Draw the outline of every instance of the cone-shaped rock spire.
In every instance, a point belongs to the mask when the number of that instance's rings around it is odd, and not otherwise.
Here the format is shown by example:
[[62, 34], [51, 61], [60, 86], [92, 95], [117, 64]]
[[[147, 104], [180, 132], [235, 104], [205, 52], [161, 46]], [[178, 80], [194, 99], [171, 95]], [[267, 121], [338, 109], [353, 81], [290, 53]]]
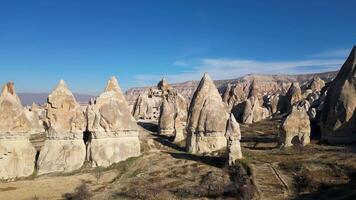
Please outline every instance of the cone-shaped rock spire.
[[207, 73], [205, 73], [198, 86], [192, 98], [188, 114], [187, 129], [187, 142], [186, 144], [187, 150], [193, 153], [207, 153], [226, 147], [227, 142], [225, 137], [226, 125], [227, 120], [229, 116], [228, 115], [227, 110], [217, 89], [213, 82]]
[[90, 133], [93, 139], [87, 143], [87, 157], [93, 166], [103, 166], [105, 167], [117, 162], [127, 159], [127, 158], [140, 155], [140, 145], [138, 137], [138, 127], [130, 112], [128, 105], [124, 96], [123, 95], [116, 78], [112, 77], [108, 82], [104, 92], [98, 97], [93, 105], [88, 105], [86, 113], [87, 113], [88, 125], [87, 129]]
[[337, 143], [340, 142], [345, 143], [356, 141], [356, 46], [354, 46], [349, 56], [346, 61], [341, 68], [336, 77], [330, 84], [327, 93], [323, 110], [321, 116], [321, 121], [322, 139]]

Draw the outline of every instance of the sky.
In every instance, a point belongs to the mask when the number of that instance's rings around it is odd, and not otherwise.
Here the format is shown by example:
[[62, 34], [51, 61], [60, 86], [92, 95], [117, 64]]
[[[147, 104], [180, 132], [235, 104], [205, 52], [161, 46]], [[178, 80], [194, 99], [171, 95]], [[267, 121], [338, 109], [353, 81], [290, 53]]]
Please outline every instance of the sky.
[[14, 81], [18, 92], [50, 92], [61, 79], [65, 80], [72, 91], [85, 94], [99, 94], [104, 88], [108, 79], [116, 75], [123, 90], [138, 86], [154, 85], [164, 76], [171, 82], [181, 82], [189, 80], [199, 80], [205, 71], [214, 79], [229, 79], [252, 73], [267, 74], [301, 74], [336, 70], [340, 68], [352, 47], [356, 44], [356, 0], [300, 0], [296, 1], [276, 0], [265, 1], [259, 0], [240, 1], [236, 0], [161, 0], [131, 0], [127, 1], [115, 0], [96, 1], [90, 0], [14, 0], [8, 1], [0, 0], [0, 83], [3, 84], [10, 80]]

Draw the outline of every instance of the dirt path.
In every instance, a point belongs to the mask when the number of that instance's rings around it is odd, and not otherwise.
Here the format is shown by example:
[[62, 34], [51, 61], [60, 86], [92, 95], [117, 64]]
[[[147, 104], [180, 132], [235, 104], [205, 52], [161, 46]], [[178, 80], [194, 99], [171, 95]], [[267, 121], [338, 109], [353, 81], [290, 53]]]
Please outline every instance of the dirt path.
[[286, 199], [289, 193], [289, 188], [288, 183], [284, 180], [283, 176], [275, 166], [269, 163], [259, 163], [257, 164], [252, 164], [252, 168], [254, 173], [254, 179], [259, 195], [262, 199]]

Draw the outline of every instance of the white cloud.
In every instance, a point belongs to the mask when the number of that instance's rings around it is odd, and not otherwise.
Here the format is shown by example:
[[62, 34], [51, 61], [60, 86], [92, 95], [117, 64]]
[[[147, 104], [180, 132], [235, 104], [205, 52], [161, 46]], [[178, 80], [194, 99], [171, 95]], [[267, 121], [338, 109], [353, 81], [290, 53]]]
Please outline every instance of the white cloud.
[[334, 50], [321, 52], [316, 54], [312, 55], [312, 57], [327, 58], [346, 58], [350, 51], [349, 49], [337, 49], [339, 50]]
[[183, 60], [178, 60], [174, 62], [173, 65], [178, 66], [185, 67], [189, 65]]
[[[182, 82], [190, 80], [199, 80], [205, 72], [209, 73], [212, 78], [216, 80], [237, 78], [244, 75], [253, 73], [262, 74], [293, 74], [312, 73], [336, 70], [340, 68], [345, 59], [329, 59], [325, 58], [313, 59], [281, 61], [263, 61], [255, 60], [233, 59], [217, 58], [219, 59], [208, 58], [200, 60], [199, 64], [193, 67], [188, 70], [170, 74], [165, 74], [165, 76], [169, 82], [174, 83]], [[135, 76], [135, 78], [140, 85], [155, 85], [160, 79], [162, 75], [144, 74], [140, 74]]]

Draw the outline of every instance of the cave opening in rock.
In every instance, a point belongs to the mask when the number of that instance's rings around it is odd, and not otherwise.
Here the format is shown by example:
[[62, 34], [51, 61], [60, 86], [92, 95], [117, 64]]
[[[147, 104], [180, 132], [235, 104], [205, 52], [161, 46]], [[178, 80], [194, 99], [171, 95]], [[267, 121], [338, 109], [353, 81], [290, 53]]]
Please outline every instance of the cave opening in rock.
[[89, 161], [90, 163], [91, 159], [91, 149], [92, 133], [89, 131], [87, 130], [83, 132], [83, 140], [86, 147], [86, 161]]
[[39, 170], [38, 169], [38, 161], [40, 153], [40, 151], [38, 150], [36, 151], [35, 160], [35, 171]]

